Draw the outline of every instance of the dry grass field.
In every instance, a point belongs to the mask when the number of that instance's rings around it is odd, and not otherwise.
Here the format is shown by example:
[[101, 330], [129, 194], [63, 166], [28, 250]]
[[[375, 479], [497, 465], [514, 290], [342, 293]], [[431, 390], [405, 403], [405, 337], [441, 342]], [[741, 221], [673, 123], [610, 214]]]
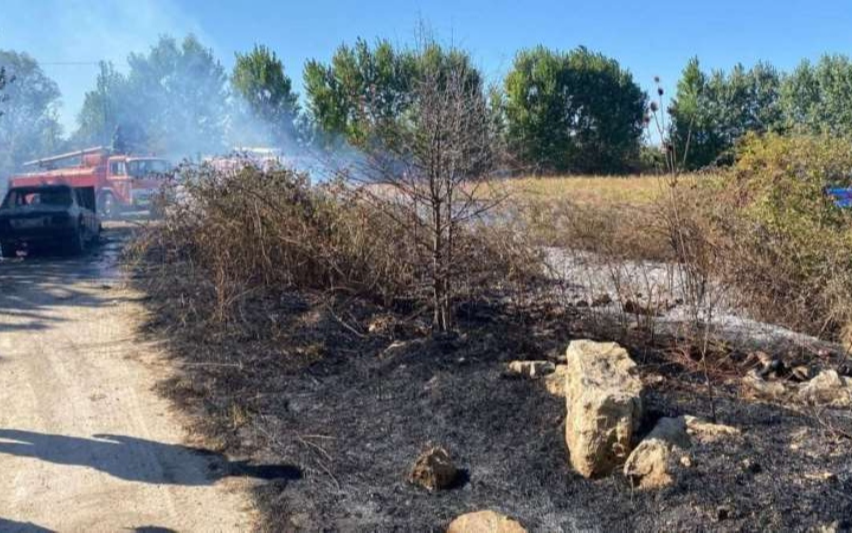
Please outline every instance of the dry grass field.
[[[646, 206], [653, 203], [669, 188], [671, 178], [665, 175], [659, 176], [638, 175], [632, 176], [587, 176], [522, 177], [499, 181], [499, 187], [513, 197], [531, 201], [549, 202], [568, 201], [575, 204], [593, 207], [604, 207], [618, 205]], [[700, 179], [712, 179], [711, 175], [700, 175], [691, 174], [678, 177], [682, 183], [693, 183]]]

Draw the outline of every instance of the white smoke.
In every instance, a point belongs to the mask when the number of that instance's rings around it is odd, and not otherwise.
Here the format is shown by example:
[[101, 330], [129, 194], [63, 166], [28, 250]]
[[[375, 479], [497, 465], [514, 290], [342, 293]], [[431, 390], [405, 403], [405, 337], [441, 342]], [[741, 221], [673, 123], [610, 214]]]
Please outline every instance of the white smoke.
[[[190, 33], [220, 61], [233, 59], [235, 50], [222, 49], [193, 16], [184, 10], [173, 0], [2, 0], [0, 11], [0, 48], [24, 51], [36, 58], [47, 75], [58, 83], [62, 94], [62, 104], [59, 110], [59, 118], [67, 137], [77, 129], [77, 120], [86, 92], [95, 89], [100, 61], [111, 62], [118, 72], [126, 75], [129, 69], [127, 58], [132, 53], [146, 55], [162, 36], [171, 36], [179, 43]], [[222, 137], [217, 148], [211, 148], [210, 135], [189, 127], [180, 138], [179, 147], [169, 143], [155, 152], [176, 162], [186, 158], [194, 160], [249, 148], [269, 148], [280, 154], [287, 164], [312, 173], [319, 179], [336, 174], [341, 167], [349, 166], [353, 157], [348, 150], [338, 149], [331, 154], [308, 147], [293, 135], [283, 139], [269, 125], [248, 111], [247, 104], [231, 93], [228, 102], [229, 113], [222, 127]], [[287, 65], [289, 74], [298, 73], [301, 65]], [[230, 76], [230, 64], [223, 62], [226, 74]], [[204, 102], [195, 102], [203, 108]]]
[[120, 72], [127, 72], [127, 56], [133, 52], [146, 53], [160, 36], [166, 34], [180, 38], [189, 33], [196, 35], [205, 46], [213, 48], [217, 56], [222, 57], [215, 43], [197, 22], [172, 0], [63, 0], [3, 0], [0, 12], [0, 47], [27, 52], [38, 60], [45, 72], [58, 83], [63, 96], [63, 104], [60, 110], [60, 120], [67, 134], [75, 129], [77, 115], [81, 109], [85, 92], [94, 87], [99, 61], [111, 61]]

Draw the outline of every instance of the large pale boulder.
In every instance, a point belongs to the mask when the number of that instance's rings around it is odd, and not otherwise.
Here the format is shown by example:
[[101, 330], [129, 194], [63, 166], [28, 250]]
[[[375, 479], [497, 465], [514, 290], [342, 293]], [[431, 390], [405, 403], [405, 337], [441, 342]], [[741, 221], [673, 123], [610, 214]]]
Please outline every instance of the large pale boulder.
[[551, 395], [563, 398], [566, 396], [566, 383], [567, 365], [557, 365], [554, 370], [554, 372], [544, 377], [544, 384], [546, 389]]
[[642, 384], [636, 373], [636, 366], [625, 349], [614, 343], [601, 343], [585, 340], [570, 342], [567, 352], [565, 390], [567, 411], [565, 435], [572, 465], [584, 477], [596, 477], [609, 474], [624, 462], [631, 450], [631, 440], [640, 423], [642, 414]]
[[447, 533], [527, 533], [520, 523], [505, 516], [490, 510], [486, 510], [462, 515], [452, 521], [447, 530]]
[[677, 418], [661, 418], [652, 431], [633, 451], [628, 458], [624, 466], [624, 473], [631, 481], [633, 485], [643, 489], [653, 489], [665, 487], [674, 483], [677, 470], [683, 466], [681, 459], [691, 444], [687, 431], [687, 426], [683, 417]]
[[801, 385], [798, 394], [799, 399], [808, 404], [842, 408], [852, 406], [852, 378], [841, 376], [834, 370], [824, 370], [819, 374], [808, 382]]

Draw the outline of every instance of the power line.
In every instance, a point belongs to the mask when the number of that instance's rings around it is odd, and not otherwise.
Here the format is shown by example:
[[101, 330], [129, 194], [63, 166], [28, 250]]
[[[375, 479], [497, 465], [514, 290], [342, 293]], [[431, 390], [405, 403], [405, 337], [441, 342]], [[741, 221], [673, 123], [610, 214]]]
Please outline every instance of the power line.
[[46, 62], [40, 61], [39, 63], [40, 65], [61, 66], [68, 66], [91, 65], [98, 65], [102, 62], [98, 61], [74, 61], [52, 62]]

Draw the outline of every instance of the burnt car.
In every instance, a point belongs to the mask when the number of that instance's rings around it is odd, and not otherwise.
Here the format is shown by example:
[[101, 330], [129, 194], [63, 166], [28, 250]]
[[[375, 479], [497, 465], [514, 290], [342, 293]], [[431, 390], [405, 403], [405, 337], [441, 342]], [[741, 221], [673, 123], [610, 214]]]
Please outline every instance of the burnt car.
[[0, 207], [0, 251], [4, 258], [13, 258], [20, 249], [30, 251], [56, 249], [71, 254], [80, 254], [89, 246], [100, 238], [101, 224], [96, 212], [95, 191], [93, 187], [82, 187], [76, 188], [62, 184], [12, 187], [7, 193]]

